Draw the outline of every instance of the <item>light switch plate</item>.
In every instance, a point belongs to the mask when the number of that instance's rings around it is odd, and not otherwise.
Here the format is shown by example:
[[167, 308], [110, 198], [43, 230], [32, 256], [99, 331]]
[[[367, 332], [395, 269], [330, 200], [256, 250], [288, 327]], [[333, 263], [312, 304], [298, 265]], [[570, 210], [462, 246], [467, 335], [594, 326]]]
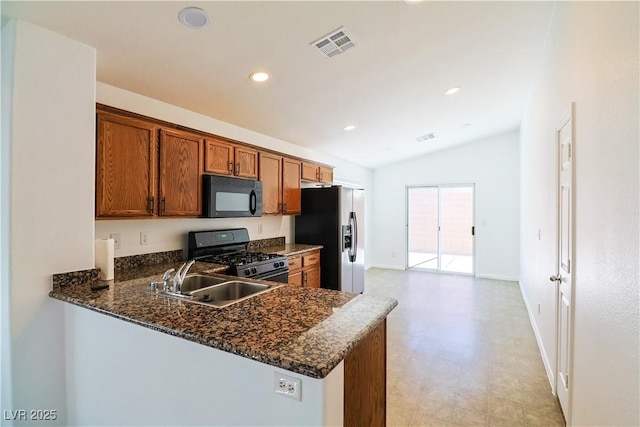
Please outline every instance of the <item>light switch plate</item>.
[[121, 249], [121, 233], [111, 233], [110, 236], [110, 238], [114, 240], [114, 249]]

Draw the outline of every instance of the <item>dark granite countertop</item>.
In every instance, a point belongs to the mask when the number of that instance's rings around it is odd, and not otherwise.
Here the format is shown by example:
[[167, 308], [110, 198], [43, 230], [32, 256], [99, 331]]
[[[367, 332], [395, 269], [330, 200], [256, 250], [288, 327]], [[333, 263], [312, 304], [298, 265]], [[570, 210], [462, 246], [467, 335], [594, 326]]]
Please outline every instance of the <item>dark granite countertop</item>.
[[324, 247], [321, 245], [300, 244], [292, 243], [286, 243], [288, 244], [263, 247], [260, 250], [266, 253], [274, 253], [280, 255], [290, 256], [297, 255], [321, 249]]
[[[221, 309], [148, 292], [150, 280], [161, 280], [162, 272], [169, 268], [179, 268], [180, 262], [117, 272], [108, 289], [92, 291], [89, 284], [57, 287], [50, 293], [51, 297], [165, 333], [314, 378], [323, 378], [346, 357], [349, 352], [382, 321], [397, 304], [396, 300], [386, 298], [344, 293], [330, 290], [305, 288], [292, 285], [276, 286], [272, 290]], [[224, 271], [224, 266], [196, 262], [190, 272], [212, 273]], [[230, 280], [238, 278], [225, 275]], [[262, 282], [275, 286], [273, 282]]]

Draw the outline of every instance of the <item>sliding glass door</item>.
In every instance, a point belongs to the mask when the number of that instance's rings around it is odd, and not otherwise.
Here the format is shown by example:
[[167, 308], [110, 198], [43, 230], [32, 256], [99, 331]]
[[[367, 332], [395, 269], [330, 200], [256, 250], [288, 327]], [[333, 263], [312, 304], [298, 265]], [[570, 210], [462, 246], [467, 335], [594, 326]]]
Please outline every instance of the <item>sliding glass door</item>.
[[462, 274], [474, 275], [474, 185], [443, 185], [412, 187], [407, 187], [407, 268], [415, 268]]

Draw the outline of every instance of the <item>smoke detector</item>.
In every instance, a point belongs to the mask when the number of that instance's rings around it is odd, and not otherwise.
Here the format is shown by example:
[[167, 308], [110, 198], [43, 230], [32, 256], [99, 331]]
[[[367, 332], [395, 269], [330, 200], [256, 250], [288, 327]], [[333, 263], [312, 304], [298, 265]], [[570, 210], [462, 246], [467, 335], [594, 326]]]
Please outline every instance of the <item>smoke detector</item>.
[[332, 57], [341, 53], [342, 53], [356, 45], [351, 36], [348, 35], [343, 26], [337, 29], [311, 43], [311, 45], [318, 49], [325, 57]]
[[433, 139], [435, 138], [435, 134], [432, 132], [431, 132], [424, 135], [419, 136], [415, 138], [418, 142], [422, 142]]

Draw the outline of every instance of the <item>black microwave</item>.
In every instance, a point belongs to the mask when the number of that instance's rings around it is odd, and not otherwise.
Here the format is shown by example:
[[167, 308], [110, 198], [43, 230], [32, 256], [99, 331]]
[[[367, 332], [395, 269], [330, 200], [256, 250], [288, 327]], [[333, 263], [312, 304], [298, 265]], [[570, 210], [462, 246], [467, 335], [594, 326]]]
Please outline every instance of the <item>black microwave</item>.
[[253, 180], [242, 179], [231, 177], [208, 175], [203, 175], [203, 217], [212, 218], [255, 217], [262, 216], [262, 182]]

